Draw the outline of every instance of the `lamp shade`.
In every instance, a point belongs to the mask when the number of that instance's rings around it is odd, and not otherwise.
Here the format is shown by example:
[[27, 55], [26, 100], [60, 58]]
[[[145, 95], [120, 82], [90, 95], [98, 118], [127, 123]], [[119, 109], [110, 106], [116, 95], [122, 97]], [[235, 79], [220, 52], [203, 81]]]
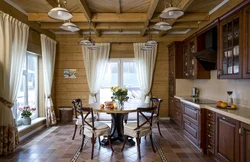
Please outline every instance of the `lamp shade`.
[[152, 50], [152, 46], [151, 46], [146, 45], [142, 47], [141, 50], [145, 51], [149, 51]]
[[92, 50], [98, 50], [99, 48], [100, 47], [94, 44], [91, 45], [87, 47], [89, 48], [87, 49]]
[[67, 30], [65, 31], [75, 32], [81, 30], [77, 27], [78, 26], [70, 22], [67, 22], [63, 24], [60, 26], [60, 29]]
[[166, 22], [160, 22], [156, 23], [153, 27], [154, 29], [159, 30], [160, 30], [164, 31], [172, 29], [172, 26], [170, 25]]
[[47, 14], [50, 18], [58, 20], [68, 20], [72, 18], [72, 14], [66, 9], [61, 7], [54, 7], [56, 8], [52, 8]]
[[87, 46], [90, 46], [92, 43], [90, 39], [86, 39], [81, 41], [80, 40], [79, 45]]
[[160, 18], [165, 19], [176, 19], [184, 15], [184, 12], [180, 9], [176, 7], [167, 7], [169, 8], [165, 8], [159, 16]]
[[[156, 41], [152, 40], [148, 40], [145, 45], [145, 46], [154, 46], [158, 44]], [[151, 48], [152, 48], [153, 47], [151, 47]]]

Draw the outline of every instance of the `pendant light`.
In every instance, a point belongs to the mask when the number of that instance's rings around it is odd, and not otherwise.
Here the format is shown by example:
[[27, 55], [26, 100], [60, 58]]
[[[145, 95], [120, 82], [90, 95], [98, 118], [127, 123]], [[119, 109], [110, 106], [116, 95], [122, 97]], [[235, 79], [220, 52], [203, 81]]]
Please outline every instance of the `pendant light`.
[[60, 30], [61, 29], [72, 32], [76, 32], [80, 30], [77, 26], [77, 25], [74, 24], [69, 21], [70, 22], [66, 22], [60, 26]]
[[151, 28], [148, 28], [149, 32], [148, 30], [148, 39], [144, 45], [141, 49], [141, 50], [146, 51], [152, 50], [154, 48], [152, 47], [158, 44], [155, 40], [153, 40], [151, 35], [150, 34], [150, 30], [149, 29]]
[[164, 31], [172, 29], [172, 27], [169, 23], [162, 21], [161, 21], [157, 23], [153, 26], [154, 29]]
[[144, 51], [149, 51], [153, 49], [152, 46], [145, 45], [140, 49]]
[[[71, 19], [73, 17], [71, 13], [66, 9], [62, 7], [61, 8], [60, 1], [61, 0], [56, 1], [58, 2], [58, 7], [53, 8], [47, 13], [48, 17], [53, 18], [51, 19], [61, 20], [65, 21]], [[66, 1], [66, 0], [64, 2], [65, 6], [67, 2]]]
[[172, 7], [172, 0], [171, 0], [169, 4], [170, 7], [166, 8], [166, 2], [165, 4], [165, 8], [159, 16], [161, 19], [177, 19], [182, 16], [184, 15], [184, 11], [176, 7]]
[[79, 42], [79, 45], [87, 46], [89, 50], [98, 50], [99, 48], [99, 46], [95, 45], [95, 41], [91, 38], [91, 21], [89, 21], [89, 36], [85, 39]]

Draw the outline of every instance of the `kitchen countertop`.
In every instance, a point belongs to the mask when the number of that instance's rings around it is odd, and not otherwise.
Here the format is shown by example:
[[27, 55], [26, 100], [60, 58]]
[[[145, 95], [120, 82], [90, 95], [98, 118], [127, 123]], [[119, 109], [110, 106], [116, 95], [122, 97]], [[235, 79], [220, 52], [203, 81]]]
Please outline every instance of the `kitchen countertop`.
[[[176, 98], [181, 100], [181, 102], [191, 105], [197, 108], [204, 108], [215, 112], [226, 116], [240, 121], [245, 123], [250, 124], [250, 108], [244, 107], [238, 107], [238, 105], [236, 110], [221, 109], [216, 107], [216, 100], [215, 103], [203, 103], [201, 104], [192, 102], [192, 100], [193, 98], [189, 96], [173, 96]], [[203, 100], [207, 100], [204, 98], [199, 98], [199, 99]]]

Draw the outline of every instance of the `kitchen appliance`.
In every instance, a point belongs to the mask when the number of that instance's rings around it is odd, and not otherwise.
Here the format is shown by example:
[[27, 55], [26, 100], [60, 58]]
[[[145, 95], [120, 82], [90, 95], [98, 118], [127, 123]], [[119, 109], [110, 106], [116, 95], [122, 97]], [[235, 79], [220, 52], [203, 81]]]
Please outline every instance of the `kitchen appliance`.
[[190, 96], [195, 97], [199, 97], [199, 89], [195, 87], [193, 87], [192, 90], [192, 95]]
[[227, 97], [227, 102], [228, 106], [231, 106], [233, 103], [233, 98], [232, 97], [233, 91], [227, 91], [228, 96]]
[[186, 100], [193, 103], [202, 104], [216, 104], [217, 101], [212, 100], [208, 99], [201, 99], [197, 98], [193, 98], [191, 99], [184, 99]]

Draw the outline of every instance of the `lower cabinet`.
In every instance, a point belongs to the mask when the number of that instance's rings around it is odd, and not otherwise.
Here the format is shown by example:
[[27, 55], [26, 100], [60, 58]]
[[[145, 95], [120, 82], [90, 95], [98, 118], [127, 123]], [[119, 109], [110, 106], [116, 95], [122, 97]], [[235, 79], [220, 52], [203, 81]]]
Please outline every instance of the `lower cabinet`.
[[179, 126], [182, 127], [182, 109], [181, 105], [180, 100], [173, 97], [171, 97], [169, 98], [170, 102], [170, 116], [171, 116], [173, 121]]
[[250, 162], [250, 125], [244, 124], [246, 123], [241, 123], [241, 127], [240, 131], [241, 129], [240, 144], [241, 146], [240, 150], [241, 162]]
[[216, 138], [215, 153], [216, 159], [217, 157], [219, 161], [224, 162], [238, 162], [239, 160], [239, 121], [232, 119], [217, 113], [216, 116]]

